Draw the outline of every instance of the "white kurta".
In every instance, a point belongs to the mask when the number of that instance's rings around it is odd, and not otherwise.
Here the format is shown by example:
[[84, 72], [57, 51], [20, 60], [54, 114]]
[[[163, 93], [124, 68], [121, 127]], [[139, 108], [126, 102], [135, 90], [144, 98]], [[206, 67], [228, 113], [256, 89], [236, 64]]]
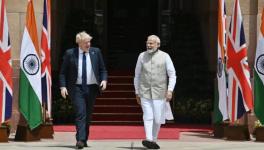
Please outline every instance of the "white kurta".
[[[176, 72], [172, 61], [169, 55], [167, 53], [165, 58], [166, 68], [167, 74], [169, 78], [168, 89], [169, 91], [173, 91], [176, 83]], [[159, 122], [160, 124], [164, 124], [165, 123], [165, 119], [168, 120], [173, 120], [173, 116], [169, 102], [166, 102], [166, 104], [164, 99], [163, 98], [164, 103], [159, 107], [164, 107], [159, 109], [163, 112], [159, 112], [161, 113], [161, 118], [160, 116]], [[139, 92], [139, 84], [141, 71], [142, 67], [143, 59], [143, 53], [141, 53], [138, 58], [137, 64], [136, 65], [134, 81], [135, 93], [138, 94]]]
[[[174, 67], [173, 63], [169, 55], [167, 54], [165, 59], [166, 65], [167, 74], [169, 78], [168, 89], [169, 91], [173, 91], [174, 88], [176, 83], [176, 71]], [[142, 67], [143, 59], [143, 53], [141, 53], [138, 58], [135, 70], [134, 85], [135, 89], [135, 93], [138, 94], [140, 77]]]

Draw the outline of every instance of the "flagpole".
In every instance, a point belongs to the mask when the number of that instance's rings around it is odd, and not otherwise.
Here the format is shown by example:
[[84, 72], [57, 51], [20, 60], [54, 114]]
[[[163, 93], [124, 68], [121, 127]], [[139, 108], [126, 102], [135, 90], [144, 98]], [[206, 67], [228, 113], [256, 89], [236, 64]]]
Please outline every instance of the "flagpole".
[[12, 61], [11, 56], [11, 47], [9, 35], [9, 31], [6, 12], [6, 8], [5, 1], [7, 0], [0, 0], [0, 6], [1, 4], [0, 11], [0, 24], [1, 22], [0, 29], [1, 30], [0, 35], [1, 42], [0, 49], [0, 72], [1, 76], [0, 81], [0, 87], [1, 91], [0, 96], [0, 107], [1, 105], [0, 112], [0, 142], [7, 142], [8, 140], [9, 135], [10, 131], [10, 122], [9, 122], [12, 116], [12, 111], [13, 91], [13, 83], [12, 76], [13, 72], [12, 65], [10, 62]]
[[243, 20], [243, 16], [240, 7], [239, 0], [234, 1], [233, 11], [231, 17], [229, 31], [229, 35], [227, 39], [227, 59], [228, 81], [228, 103], [230, 118], [230, 125], [226, 128], [225, 133], [228, 140], [250, 140], [248, 129], [248, 113], [253, 107], [253, 100], [251, 83], [250, 78], [250, 69], [249, 65], [247, 61], [247, 49], [244, 31]]
[[42, 112], [43, 122], [41, 127], [40, 134], [41, 138], [46, 138], [48, 139], [53, 138], [54, 131], [51, 116], [51, 77], [50, 50], [50, 33], [51, 29], [50, 22], [50, 0], [44, 0], [43, 11], [43, 26], [42, 30], [41, 41], [42, 59], [41, 67], [42, 81]]
[[42, 110], [43, 114], [43, 124], [46, 124], [46, 103], [43, 103], [43, 112]]

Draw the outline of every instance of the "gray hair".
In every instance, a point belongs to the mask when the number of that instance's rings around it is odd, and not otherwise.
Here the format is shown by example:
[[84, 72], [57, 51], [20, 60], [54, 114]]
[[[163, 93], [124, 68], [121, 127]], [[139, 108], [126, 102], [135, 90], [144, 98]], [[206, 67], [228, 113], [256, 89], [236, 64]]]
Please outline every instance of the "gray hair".
[[158, 45], [159, 46], [160, 46], [160, 42], [161, 44], [160, 39], [157, 35], [151, 35], [147, 37], [149, 38], [148, 39], [155, 41]]
[[76, 43], [80, 43], [82, 41], [87, 40], [85, 39], [91, 40], [93, 37], [88, 34], [84, 31], [80, 32], [76, 35]]

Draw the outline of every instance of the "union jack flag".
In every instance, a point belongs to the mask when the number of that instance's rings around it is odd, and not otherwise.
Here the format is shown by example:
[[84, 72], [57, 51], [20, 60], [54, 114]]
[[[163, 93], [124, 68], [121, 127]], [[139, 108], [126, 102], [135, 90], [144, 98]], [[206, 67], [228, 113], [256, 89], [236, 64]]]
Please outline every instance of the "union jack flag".
[[12, 101], [13, 91], [12, 76], [11, 55], [11, 48], [9, 36], [8, 27], [5, 4], [5, 0], [0, 0], [0, 11], [1, 9], [0, 16], [0, 66], [0, 124], [4, 122], [5, 122], [11, 118], [12, 110]]
[[51, 67], [50, 60], [51, 62], [50, 52], [51, 48], [50, 50], [51, 25], [51, 21], [50, 16], [51, 18], [50, 11], [50, 0], [44, 0], [43, 17], [43, 23], [41, 39], [41, 48], [42, 64], [41, 68], [42, 84], [42, 100], [43, 104], [47, 106], [48, 115], [50, 115], [47, 117], [51, 117], [51, 87], [52, 83], [51, 76]]
[[239, 0], [235, 0], [235, 2], [231, 19], [227, 44], [227, 58], [228, 80], [229, 86], [228, 99], [229, 115], [232, 123], [243, 116], [245, 112], [250, 111], [253, 105], [253, 99], [251, 86], [250, 79], [250, 69], [247, 60], [247, 50], [245, 38], [241, 11], [239, 3]]

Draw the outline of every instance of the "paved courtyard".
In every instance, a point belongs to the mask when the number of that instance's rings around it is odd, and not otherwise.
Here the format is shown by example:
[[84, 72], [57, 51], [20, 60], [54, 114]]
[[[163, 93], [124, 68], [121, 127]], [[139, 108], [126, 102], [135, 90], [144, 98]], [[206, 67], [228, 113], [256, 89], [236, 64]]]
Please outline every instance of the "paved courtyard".
[[[264, 142], [255, 142], [253, 137], [251, 141], [229, 141], [222, 139], [216, 139], [211, 136], [210, 133], [204, 132], [181, 132], [180, 139], [178, 140], [159, 140], [158, 142], [161, 147], [161, 150], [224, 150], [264, 150]], [[54, 138], [53, 140], [47, 139], [43, 139], [37, 142], [17, 142], [13, 141], [14, 135], [15, 134], [11, 134], [9, 143], [0, 143], [0, 150], [48, 150], [60, 150], [75, 149], [75, 143], [74, 132], [55, 132]], [[130, 140], [91, 140], [87, 143], [89, 147], [83, 149], [96, 150], [146, 150], [141, 144], [141, 140], [135, 139]]]

